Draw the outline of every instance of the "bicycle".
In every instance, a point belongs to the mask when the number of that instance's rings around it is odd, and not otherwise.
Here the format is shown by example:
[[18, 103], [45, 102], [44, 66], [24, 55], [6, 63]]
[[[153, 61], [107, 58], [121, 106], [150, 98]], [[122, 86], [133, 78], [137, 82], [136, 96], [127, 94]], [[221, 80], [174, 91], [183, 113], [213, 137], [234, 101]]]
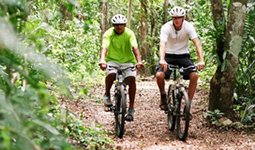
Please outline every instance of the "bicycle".
[[115, 119], [115, 127], [116, 135], [120, 138], [122, 138], [124, 134], [125, 119], [126, 111], [126, 102], [127, 90], [127, 86], [125, 82], [125, 70], [131, 69], [132, 71], [136, 70], [136, 68], [135, 66], [131, 66], [123, 69], [115, 66], [109, 66], [109, 68], [116, 69], [117, 71], [116, 75], [115, 90], [114, 88], [115, 105], [111, 106], [108, 111], [110, 111], [114, 113]]
[[196, 69], [196, 66], [189, 66], [184, 68], [173, 65], [168, 65], [168, 67], [173, 73], [173, 79], [174, 83], [169, 85], [167, 95], [167, 106], [168, 106], [166, 111], [167, 115], [168, 125], [169, 130], [172, 131], [175, 129], [175, 125], [177, 121], [177, 135], [180, 140], [185, 141], [188, 135], [189, 124], [190, 118], [190, 103], [187, 92], [187, 88], [184, 84], [184, 81], [182, 73], [186, 70], [192, 68]]

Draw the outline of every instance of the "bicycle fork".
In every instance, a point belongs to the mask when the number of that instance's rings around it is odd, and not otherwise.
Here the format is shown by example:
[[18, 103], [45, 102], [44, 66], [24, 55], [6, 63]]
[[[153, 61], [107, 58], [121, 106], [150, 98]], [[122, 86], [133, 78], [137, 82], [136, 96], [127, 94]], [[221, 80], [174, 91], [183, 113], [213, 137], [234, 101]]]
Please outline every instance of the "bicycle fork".
[[126, 85], [124, 84], [119, 83], [115, 85], [115, 92], [114, 90], [115, 96], [115, 107], [114, 105], [112, 111], [119, 114], [120, 113], [122, 113], [118, 111], [120, 111], [119, 108], [116, 107], [119, 107], [121, 106], [121, 102], [120, 98], [121, 100], [121, 95], [120, 91], [123, 85], [124, 91], [125, 96], [127, 94]]

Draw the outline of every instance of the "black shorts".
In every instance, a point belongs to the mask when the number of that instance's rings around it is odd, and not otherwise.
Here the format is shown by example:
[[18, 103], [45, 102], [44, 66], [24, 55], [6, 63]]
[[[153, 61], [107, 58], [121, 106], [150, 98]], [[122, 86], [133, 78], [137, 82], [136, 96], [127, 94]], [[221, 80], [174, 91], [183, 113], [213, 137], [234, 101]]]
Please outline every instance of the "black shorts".
[[[180, 67], [184, 67], [184, 68], [195, 64], [193, 62], [190, 58], [190, 54], [183, 54], [179, 55], [175, 54], [166, 54], [165, 59], [168, 64], [174, 65], [178, 65]], [[197, 72], [197, 71], [191, 68], [184, 71], [186, 72], [183, 72], [183, 77], [185, 80], [189, 80], [189, 74], [193, 72]], [[168, 67], [168, 69], [165, 73], [165, 79], [169, 79], [171, 74], [171, 72]], [[159, 63], [158, 61], [156, 68], [157, 72], [163, 71], [163, 68], [161, 68]]]

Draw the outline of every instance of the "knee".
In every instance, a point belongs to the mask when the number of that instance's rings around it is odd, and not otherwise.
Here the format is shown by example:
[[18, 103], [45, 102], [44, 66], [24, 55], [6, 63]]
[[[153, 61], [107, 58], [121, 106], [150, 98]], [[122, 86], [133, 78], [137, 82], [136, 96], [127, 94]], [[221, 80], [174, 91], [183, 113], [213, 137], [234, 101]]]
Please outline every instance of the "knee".
[[114, 73], [110, 73], [112, 74], [107, 75], [106, 80], [109, 80], [114, 81], [116, 77], [116, 74]]
[[127, 78], [127, 84], [130, 86], [135, 86], [137, 84], [135, 82], [136, 80], [134, 76], [130, 76], [128, 77]]
[[115, 73], [111, 73], [106, 76], [110, 78], [117, 76], [116, 75]]
[[198, 79], [198, 73], [196, 72], [192, 72], [189, 77], [190, 77], [190, 80], [195, 81], [199, 80]]
[[164, 80], [164, 72], [157, 72], [156, 75], [156, 79], [159, 80]]

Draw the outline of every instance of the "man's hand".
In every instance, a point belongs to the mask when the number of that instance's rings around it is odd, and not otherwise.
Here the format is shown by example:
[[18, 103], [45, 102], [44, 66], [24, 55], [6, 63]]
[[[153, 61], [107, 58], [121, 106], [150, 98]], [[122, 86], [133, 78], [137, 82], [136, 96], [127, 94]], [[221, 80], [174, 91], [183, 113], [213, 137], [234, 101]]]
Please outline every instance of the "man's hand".
[[100, 61], [99, 65], [101, 69], [101, 70], [105, 71], [107, 66], [106, 62], [104, 61]]
[[164, 72], [168, 71], [167, 70], [167, 62], [163, 59], [162, 58], [159, 62], [161, 68], [164, 68]]
[[136, 65], [138, 71], [140, 71], [142, 69], [143, 65], [143, 63], [142, 62], [138, 62]]
[[197, 65], [197, 69], [200, 70], [204, 69], [205, 63], [203, 62], [199, 62]]

